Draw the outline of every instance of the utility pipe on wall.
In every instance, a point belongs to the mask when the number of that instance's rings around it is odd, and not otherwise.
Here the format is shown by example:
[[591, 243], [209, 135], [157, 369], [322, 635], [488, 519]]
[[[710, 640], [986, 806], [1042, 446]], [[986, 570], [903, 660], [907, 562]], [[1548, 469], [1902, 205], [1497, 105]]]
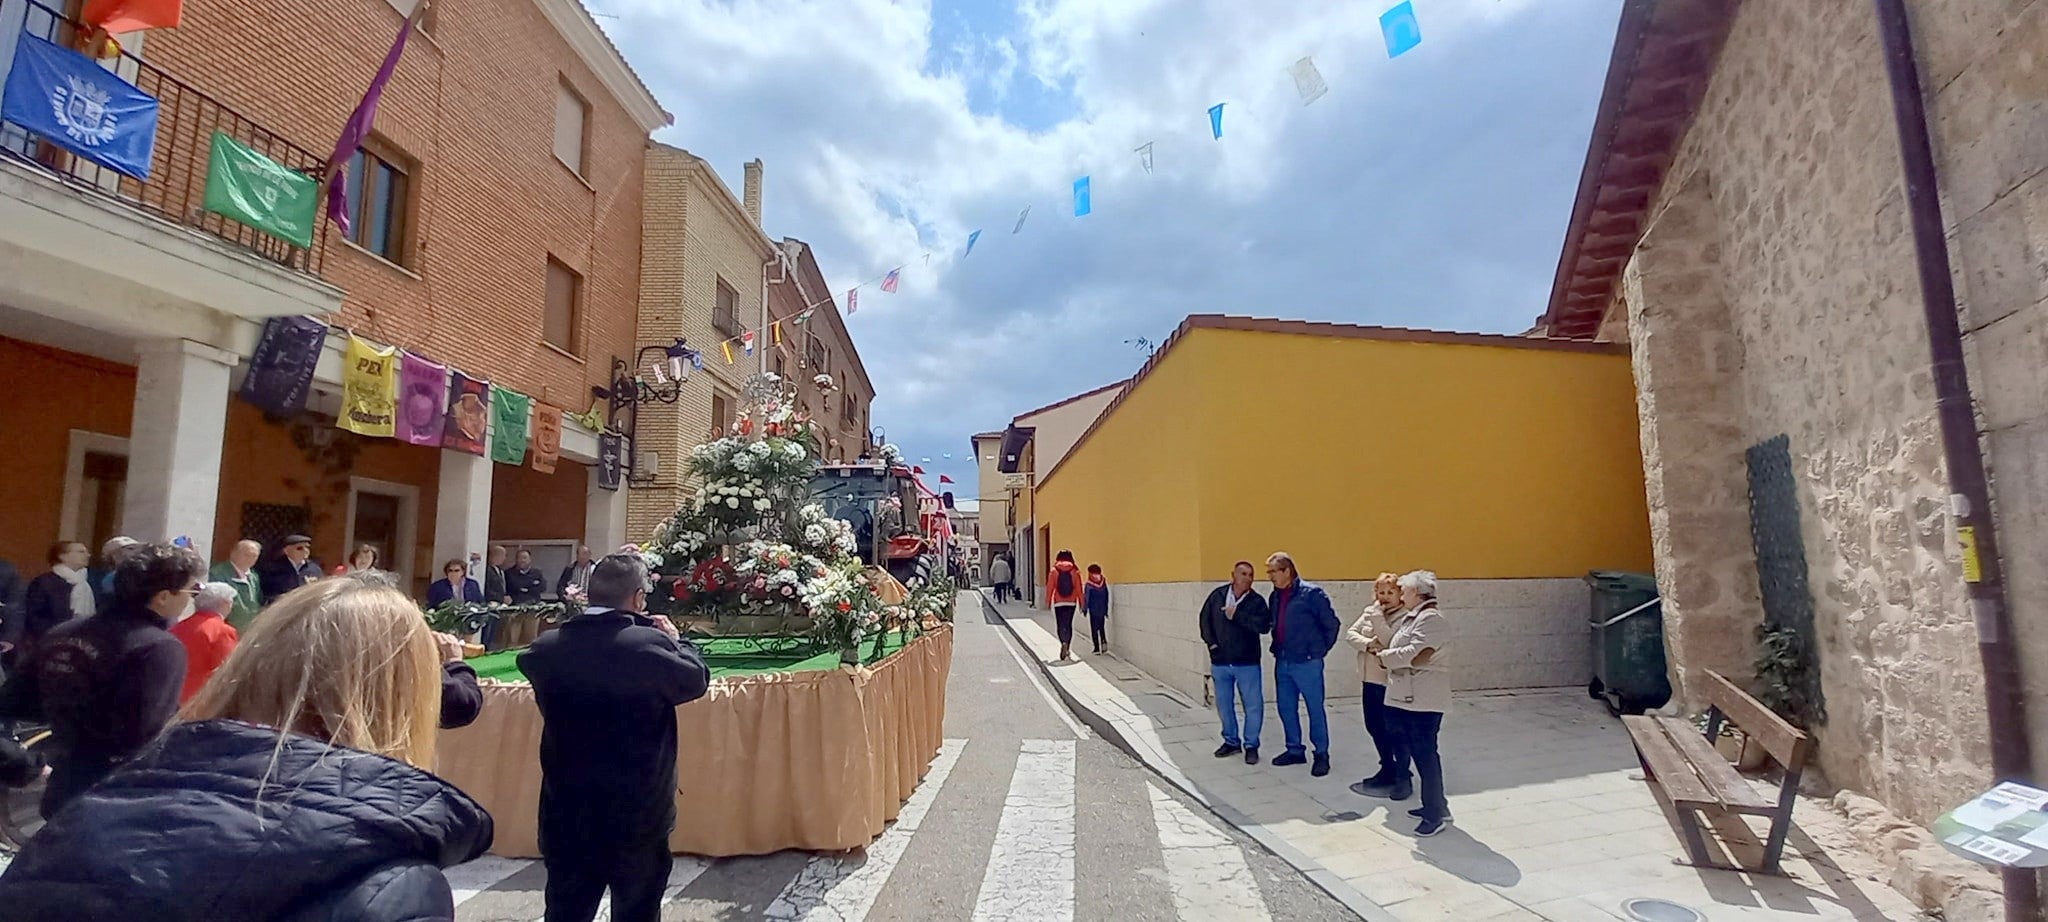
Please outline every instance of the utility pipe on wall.
[[[1994, 772], [1998, 779], [2034, 783], [2018, 664], [1978, 428], [1976, 424], [1939, 197], [1938, 177], [1926, 120], [1923, 92], [1905, 0], [1874, 0], [1890, 86], [1933, 365], [1933, 377], [1956, 530], [1962, 550], [1967, 592], [1977, 625]], [[2007, 922], [2040, 922], [2042, 905], [2036, 871], [2002, 868]]]

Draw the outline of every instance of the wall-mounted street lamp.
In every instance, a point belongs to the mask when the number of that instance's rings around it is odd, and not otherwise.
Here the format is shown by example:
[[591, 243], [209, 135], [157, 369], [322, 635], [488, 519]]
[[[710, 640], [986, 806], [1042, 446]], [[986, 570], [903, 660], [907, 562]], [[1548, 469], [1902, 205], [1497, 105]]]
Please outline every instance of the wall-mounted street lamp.
[[[648, 345], [640, 348], [631, 364], [621, 358], [613, 357], [610, 371], [611, 386], [592, 386], [593, 396], [608, 403], [607, 426], [623, 433], [626, 444], [625, 466], [629, 483], [645, 483], [654, 479], [651, 472], [643, 474], [637, 451], [637, 426], [639, 406], [649, 403], [673, 404], [680, 399], [684, 385], [694, 372], [702, 369], [702, 353], [689, 346], [684, 338], [677, 337], [670, 345]], [[627, 410], [626, 423], [621, 427], [618, 415]]]

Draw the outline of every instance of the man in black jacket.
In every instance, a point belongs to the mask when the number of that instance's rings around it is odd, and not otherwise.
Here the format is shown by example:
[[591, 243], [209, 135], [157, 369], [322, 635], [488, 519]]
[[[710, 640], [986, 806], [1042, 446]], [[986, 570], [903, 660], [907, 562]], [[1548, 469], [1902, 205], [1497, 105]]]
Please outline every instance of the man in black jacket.
[[505, 573], [505, 585], [507, 594], [513, 604], [528, 605], [541, 602], [547, 586], [547, 581], [543, 572], [532, 566], [532, 555], [530, 551], [522, 548], [516, 554], [516, 566]]
[[581, 588], [587, 585], [591, 571], [595, 566], [589, 546], [578, 545], [576, 561], [563, 569], [556, 583], [555, 588], [558, 597], [565, 597], [571, 587]]
[[[1254, 569], [1250, 561], [1238, 561], [1233, 569], [1231, 582], [1212, 591], [1200, 611], [1200, 634], [1210, 653], [1215, 700], [1222, 726], [1222, 744], [1214, 754], [1219, 759], [1243, 752], [1246, 764], [1259, 763], [1259, 740], [1263, 721], [1262, 656], [1260, 636], [1271, 630], [1272, 618], [1265, 600], [1253, 589]], [[1240, 699], [1244, 710], [1243, 734], [1240, 738], [1237, 705]]]
[[701, 656], [666, 617], [644, 615], [649, 571], [638, 555], [612, 555], [596, 564], [587, 587], [590, 608], [537, 639], [517, 661], [532, 686], [544, 722], [540, 747], [542, 773], [538, 828], [546, 874], [546, 922], [590, 922], [607, 887], [612, 891], [612, 918], [621, 922], [656, 922], [671, 863], [667, 840], [676, 820], [677, 733], [674, 709], [705, 694], [710, 676]]
[[302, 534], [292, 534], [283, 539], [277, 555], [263, 562], [255, 571], [259, 583], [262, 605], [266, 607], [287, 593], [321, 577], [319, 566], [311, 558], [312, 538]]
[[45, 818], [134, 756], [163, 729], [177, 709], [187, 666], [184, 646], [166, 630], [168, 624], [190, 610], [206, 572], [205, 561], [189, 549], [166, 544], [132, 546], [115, 571], [113, 608], [92, 618], [74, 619], [51, 630], [40, 642], [30, 663], [0, 688], [0, 717], [48, 720], [54, 746], [52, 772], [40, 807]]

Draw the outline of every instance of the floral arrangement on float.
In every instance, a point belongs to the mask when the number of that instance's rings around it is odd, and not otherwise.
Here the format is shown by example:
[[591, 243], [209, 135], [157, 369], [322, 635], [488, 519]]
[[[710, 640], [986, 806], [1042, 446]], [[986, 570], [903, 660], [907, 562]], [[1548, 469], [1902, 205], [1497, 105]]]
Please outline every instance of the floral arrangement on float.
[[[794, 407], [794, 393], [778, 375], [764, 373], [749, 377], [743, 392], [744, 409], [731, 432], [695, 448], [685, 465], [698, 490], [689, 502], [669, 517], [648, 543], [637, 548], [656, 577], [649, 608], [721, 634], [794, 635], [821, 650], [839, 650], [846, 661], [857, 662], [860, 644], [873, 640], [878, 654], [885, 631], [895, 628], [907, 639], [909, 632], [951, 617], [952, 589], [933, 582], [908, 591], [885, 572], [861, 564], [852, 527], [811, 500], [812, 480], [820, 464], [823, 429]], [[883, 446], [879, 454], [884, 463], [900, 463], [901, 453], [893, 446]], [[830, 376], [820, 375], [814, 383], [830, 391]]]

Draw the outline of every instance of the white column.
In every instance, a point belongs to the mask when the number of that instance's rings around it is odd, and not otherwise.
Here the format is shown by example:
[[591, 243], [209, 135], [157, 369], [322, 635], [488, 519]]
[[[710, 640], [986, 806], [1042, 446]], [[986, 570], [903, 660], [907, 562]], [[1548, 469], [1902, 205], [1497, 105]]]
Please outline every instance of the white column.
[[622, 482], [620, 490], [607, 490], [599, 487], [599, 468], [594, 464], [589, 466], [586, 502], [586, 517], [584, 541], [591, 549], [594, 557], [599, 558], [614, 552], [627, 541], [627, 493]]
[[487, 457], [445, 449], [440, 452], [440, 467], [434, 533], [434, 571], [438, 577], [441, 564], [450, 559], [468, 561], [472, 553], [487, 554], [492, 488], [492, 461]]
[[231, 370], [239, 358], [233, 353], [185, 339], [148, 341], [140, 347], [129, 448], [130, 453], [122, 516], [122, 532], [141, 541], [168, 541], [185, 536], [197, 552], [211, 561]]

